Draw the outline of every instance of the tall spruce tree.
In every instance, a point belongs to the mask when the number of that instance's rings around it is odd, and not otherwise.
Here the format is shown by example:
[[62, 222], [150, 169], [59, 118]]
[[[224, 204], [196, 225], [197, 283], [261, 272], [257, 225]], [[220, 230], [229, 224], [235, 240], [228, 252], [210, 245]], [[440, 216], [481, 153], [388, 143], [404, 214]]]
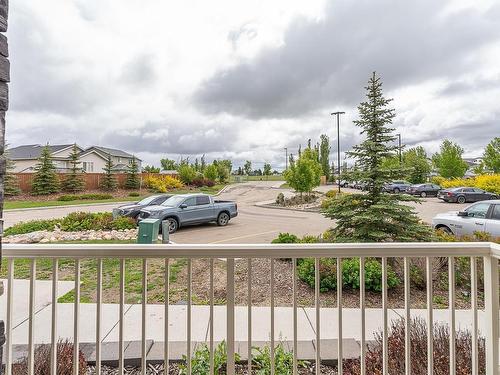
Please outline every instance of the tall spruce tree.
[[17, 175], [13, 171], [15, 168], [15, 162], [9, 156], [8, 150], [6, 150], [4, 154], [5, 158], [6, 166], [6, 172], [4, 176], [4, 194], [7, 196], [12, 196], [19, 195], [21, 192], [19, 185], [19, 181]]
[[36, 166], [35, 167], [35, 172], [32, 184], [32, 193], [35, 195], [46, 195], [59, 192], [60, 190], [60, 184], [58, 176], [56, 172], [56, 168], [52, 161], [51, 150], [48, 144], [42, 148], [41, 153]]
[[103, 167], [104, 173], [103, 179], [101, 183], [101, 187], [103, 190], [110, 191], [116, 190], [117, 186], [117, 181], [115, 175], [113, 174], [113, 170], [114, 164], [112, 160], [111, 155], [108, 154], [107, 160], [106, 161], [104, 169]]
[[127, 168], [127, 173], [126, 171], [127, 176], [124, 185], [126, 189], [138, 189], [140, 186], [140, 181], [138, 173], [139, 173], [139, 167], [136, 159], [134, 155], [130, 163]]
[[63, 190], [74, 193], [79, 192], [84, 190], [85, 186], [85, 182], [83, 178], [81, 163], [79, 159], [79, 154], [80, 152], [75, 142], [72, 148], [71, 154], [69, 155], [70, 171], [66, 175], [62, 182], [62, 186]]
[[405, 195], [383, 193], [382, 186], [398, 175], [398, 170], [389, 170], [382, 167], [383, 160], [397, 154], [397, 148], [391, 125], [396, 112], [388, 106], [391, 100], [383, 97], [381, 80], [374, 72], [366, 87], [367, 95], [367, 100], [358, 106], [359, 119], [353, 123], [361, 128], [361, 132], [366, 138], [362, 143], [354, 147], [350, 156], [356, 159], [356, 163], [359, 168], [356, 179], [367, 184], [367, 193], [344, 195], [335, 200], [329, 207], [324, 210], [324, 215], [336, 221], [336, 226], [332, 230], [333, 238], [339, 242], [396, 242], [427, 241], [431, 239], [432, 233], [429, 227], [421, 223], [413, 208], [401, 202], [408, 201], [415, 201], [415, 199]]

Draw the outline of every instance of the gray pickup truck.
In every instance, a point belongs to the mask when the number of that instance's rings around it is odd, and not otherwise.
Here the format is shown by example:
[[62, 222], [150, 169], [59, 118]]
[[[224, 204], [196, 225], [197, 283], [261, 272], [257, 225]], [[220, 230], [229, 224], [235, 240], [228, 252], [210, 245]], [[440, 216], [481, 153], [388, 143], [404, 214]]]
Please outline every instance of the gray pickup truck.
[[215, 222], [220, 226], [225, 226], [233, 218], [237, 216], [237, 203], [230, 201], [214, 200], [211, 196], [204, 194], [183, 194], [181, 195], [175, 195], [166, 200], [160, 205], [153, 205], [142, 209], [139, 214], [138, 219], [139, 221], [147, 218], [156, 219], [163, 221], [168, 220], [169, 233], [175, 233], [179, 227], [193, 225], [211, 222]]

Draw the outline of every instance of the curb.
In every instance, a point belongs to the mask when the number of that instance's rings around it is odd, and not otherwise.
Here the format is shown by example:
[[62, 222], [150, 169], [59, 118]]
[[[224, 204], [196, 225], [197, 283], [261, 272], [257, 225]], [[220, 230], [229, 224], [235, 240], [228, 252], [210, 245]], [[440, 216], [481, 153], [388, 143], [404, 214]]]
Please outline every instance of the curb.
[[44, 206], [36, 207], [22, 208], [8, 209], [4, 209], [3, 213], [10, 212], [15, 212], [32, 211], [36, 210], [57, 209], [63, 208], [70, 207], [68, 208], [75, 207], [100, 206], [118, 205], [130, 203], [133, 201], [123, 201], [121, 202], [96, 203], [74, 204], [70, 205], [50, 206]]
[[318, 211], [310, 209], [303, 209], [289, 208], [285, 208], [276, 206], [272, 206], [268, 204], [275, 201], [268, 201], [269, 203], [259, 202], [253, 205], [256, 207], [268, 209], [278, 210], [289, 211], [303, 212], [316, 213], [320, 213], [322, 212]]

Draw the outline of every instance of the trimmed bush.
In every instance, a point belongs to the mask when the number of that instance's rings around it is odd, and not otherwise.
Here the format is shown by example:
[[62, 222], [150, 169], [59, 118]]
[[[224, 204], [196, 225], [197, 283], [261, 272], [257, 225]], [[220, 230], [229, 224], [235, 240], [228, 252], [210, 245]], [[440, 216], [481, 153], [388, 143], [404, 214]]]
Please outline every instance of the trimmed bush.
[[178, 179], [168, 175], [163, 175], [159, 174], [157, 175], [150, 175], [146, 177], [144, 181], [144, 185], [148, 188], [156, 192], [162, 193], [166, 193], [170, 190], [182, 188], [184, 186], [182, 182], [178, 180]]
[[202, 178], [195, 178], [191, 183], [192, 186], [200, 188], [201, 187], [212, 187], [216, 184], [215, 183], [214, 181], [207, 178]]
[[179, 177], [182, 182], [187, 185], [191, 184], [192, 182], [196, 177], [196, 172], [194, 168], [187, 164], [182, 164], [178, 169]]
[[300, 241], [298, 237], [296, 235], [288, 233], [279, 233], [278, 237], [270, 242], [274, 244], [287, 243], [299, 243]]
[[438, 184], [444, 188], [463, 187], [461, 186], [470, 187], [474, 187], [482, 189], [486, 191], [491, 192], [496, 194], [500, 194], [500, 174], [494, 174], [492, 175], [480, 175], [473, 178], [466, 178], [446, 179], [442, 177], [433, 177], [432, 180], [434, 183]]
[[139, 197], [140, 195], [140, 193], [138, 192], [131, 192], [127, 195], [130, 197]]

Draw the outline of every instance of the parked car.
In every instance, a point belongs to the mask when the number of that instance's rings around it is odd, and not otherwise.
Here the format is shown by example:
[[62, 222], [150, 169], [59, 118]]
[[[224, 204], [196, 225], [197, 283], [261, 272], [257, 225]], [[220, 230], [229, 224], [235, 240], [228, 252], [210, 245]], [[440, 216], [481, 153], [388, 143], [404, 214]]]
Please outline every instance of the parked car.
[[356, 187], [357, 182], [355, 181], [349, 181], [348, 183], [348, 187], [353, 189], [357, 188]]
[[394, 193], [398, 194], [396, 193], [406, 192], [406, 191], [411, 185], [411, 184], [405, 181], [394, 181], [385, 185], [384, 185], [383, 189], [385, 192]]
[[458, 212], [450, 212], [436, 215], [432, 221], [433, 228], [437, 229], [441, 229], [456, 236], [471, 235], [475, 232], [484, 232], [488, 233], [493, 237], [500, 237], [500, 200], [492, 200], [482, 201], [469, 206], [462, 211]]
[[211, 196], [204, 194], [184, 194], [180, 195], [175, 195], [164, 201], [161, 205], [149, 206], [141, 210], [138, 219], [139, 221], [148, 218], [160, 219], [161, 221], [168, 220], [169, 233], [173, 233], [183, 226], [199, 224], [211, 222], [215, 222], [220, 226], [225, 226], [233, 218], [237, 216], [238, 212], [236, 203], [231, 201], [214, 200]]
[[[340, 186], [346, 188], [344, 187], [348, 187], [348, 181], [344, 180], [340, 180], [340, 184], [339, 184]], [[338, 183], [337, 181], [336, 183]]]
[[160, 194], [158, 195], [153, 195], [143, 199], [141, 201], [123, 205], [113, 210], [114, 216], [123, 216], [130, 217], [136, 219], [140, 212], [140, 210], [149, 206], [157, 205], [161, 205], [164, 201], [173, 196], [170, 194]]
[[458, 188], [453, 188], [442, 190], [438, 194], [438, 198], [446, 202], [457, 203], [476, 202], [485, 200], [496, 199], [498, 198], [496, 194], [490, 193], [478, 188], [464, 187], [456, 187]]
[[439, 185], [428, 183], [424, 183], [426, 184], [419, 184], [411, 185], [406, 191], [408, 194], [420, 196], [420, 197], [424, 198], [428, 196], [437, 196], [441, 188]]

